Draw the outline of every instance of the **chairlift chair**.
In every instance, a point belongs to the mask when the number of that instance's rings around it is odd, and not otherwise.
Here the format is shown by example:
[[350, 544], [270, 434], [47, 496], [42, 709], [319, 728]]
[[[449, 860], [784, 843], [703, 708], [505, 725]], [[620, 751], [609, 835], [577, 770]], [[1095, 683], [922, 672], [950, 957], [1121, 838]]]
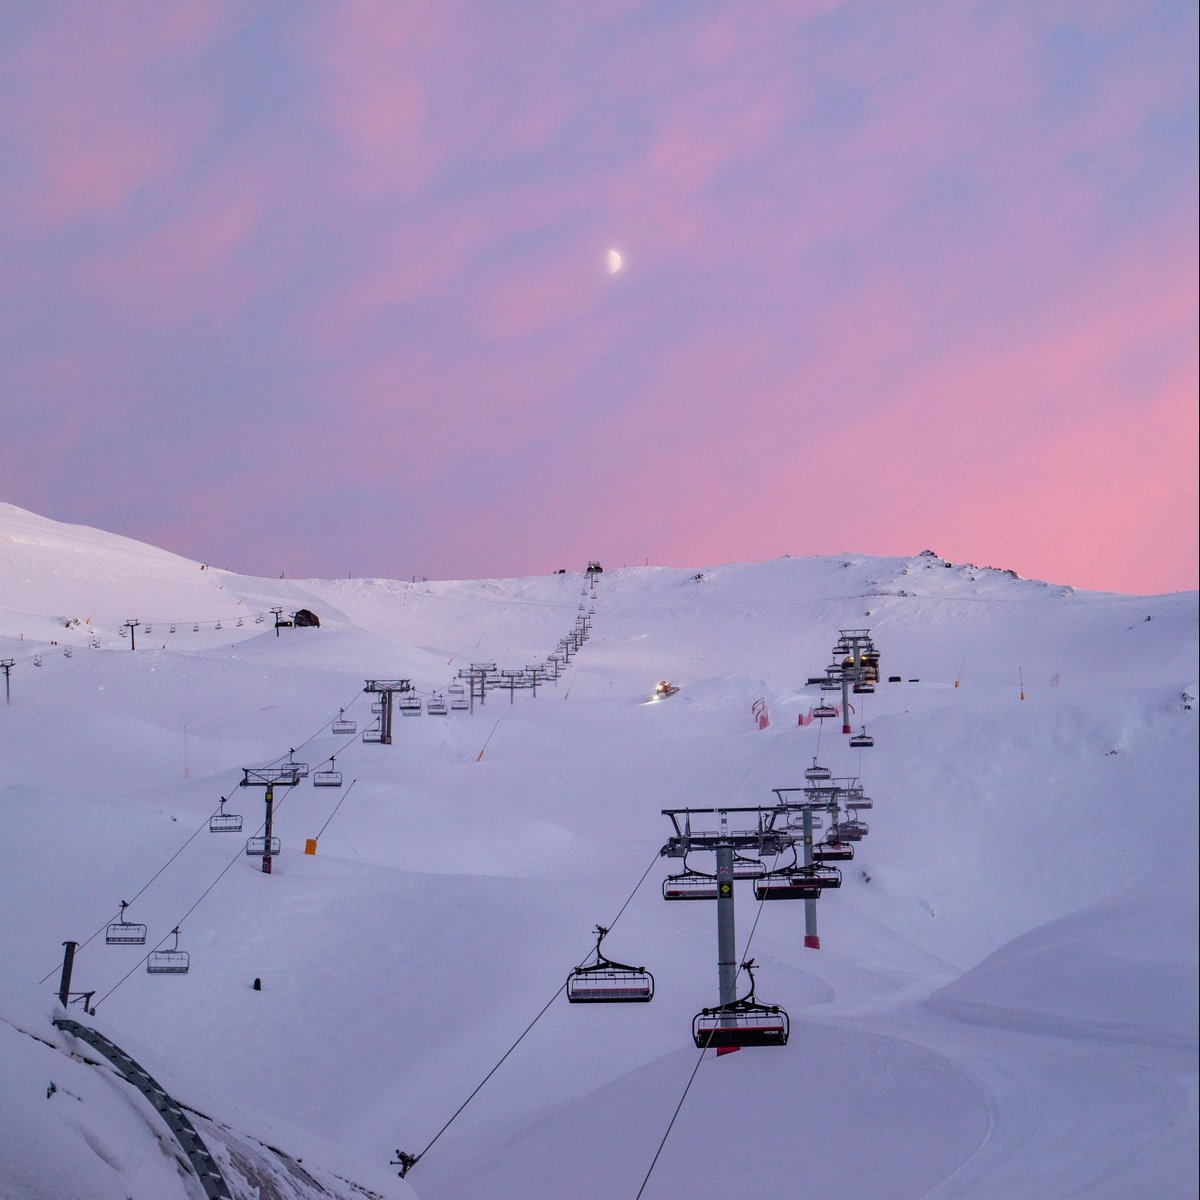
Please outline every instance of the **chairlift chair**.
[[128, 902], [120, 901], [120, 915], [117, 921], [108, 925], [106, 933], [106, 944], [144, 945], [147, 937], [147, 926], [143, 923], [133, 923], [125, 921], [125, 912], [128, 906]]
[[785, 1010], [778, 1005], [763, 1005], [756, 1000], [752, 960], [744, 964], [750, 979], [750, 989], [746, 996], [724, 1005], [704, 1009], [693, 1019], [693, 1036], [697, 1048], [730, 1049], [755, 1046], [781, 1046], [787, 1043], [790, 1030], [790, 1020]]
[[40, 668], [43, 664], [42, 656], [39, 654], [35, 654], [33, 661], [33, 665]]
[[222, 623], [219, 619], [215, 624], [215, 630], [222, 630]]
[[152, 633], [152, 623], [147, 622], [144, 627], [144, 633], [148, 634]]
[[73, 657], [73, 649], [69, 646], [64, 648], [64, 657], [69, 658]]
[[190, 956], [188, 952], [179, 950], [178, 945], [180, 928], [176, 927], [172, 932], [174, 939], [173, 947], [168, 950], [154, 950], [147, 956], [146, 965], [147, 974], [187, 974], [190, 968]]
[[209, 830], [214, 833], [227, 832], [241, 832], [243, 825], [243, 819], [242, 814], [226, 813], [224, 809], [226, 798], [222, 796], [218, 812], [211, 816], [209, 822]]
[[428, 715], [448, 715], [448, 707], [447, 702], [441, 693], [435, 692], [430, 698], [426, 705], [426, 711]]
[[828, 780], [832, 778], [832, 773], [829, 768], [818, 764], [815, 756], [812, 765], [805, 769], [804, 775], [807, 780], [811, 781]]
[[469, 702], [466, 696], [466, 688], [461, 684], [454, 684], [447, 687], [447, 694], [449, 697], [450, 709], [458, 711], [469, 709]]
[[369, 744], [383, 744], [384, 740], [384, 735], [382, 730], [377, 726], [364, 730], [361, 736], [364, 743]]
[[298, 779], [308, 777], [310, 771], [310, 767], [308, 763], [294, 761], [294, 756], [295, 750], [290, 750], [288, 761], [282, 765], [283, 769], [294, 770]]
[[757, 879], [766, 874], [768, 870], [767, 865], [759, 859], [735, 853], [733, 860], [733, 876], [735, 880], [742, 879]]
[[596, 925], [595, 962], [574, 968], [567, 980], [567, 998], [570, 1003], [609, 1003], [648, 1002], [654, 997], [654, 976], [642, 967], [635, 967], [609, 960], [601, 954], [601, 944], [608, 931], [605, 927]]
[[90, 648], [100, 648], [101, 643], [101, 639], [97, 636], [93, 636], [90, 640]]
[[356, 731], [356, 720], [344, 718], [344, 710], [339, 710], [339, 717], [334, 720], [332, 724], [331, 731], [334, 735], [340, 736], [345, 735], [353, 735]]
[[314, 787], [329, 787], [340, 788], [342, 784], [342, 773], [335, 769], [335, 755], [329, 759], [329, 769], [315, 772], [312, 777]]
[[831, 831], [830, 839], [818, 843], [812, 847], [812, 857], [815, 862], [822, 863], [827, 862], [850, 861], [854, 859], [854, 849], [852, 844], [835, 839]]
[[198, 623], [194, 623], [193, 628], [193, 633], [199, 633], [200, 628]]
[[240, 628], [244, 626], [244, 622], [243, 618], [239, 617], [236, 622], [236, 627]]
[[834, 827], [839, 840], [851, 842], [861, 841], [869, 833], [869, 827], [865, 822], [853, 818], [842, 821]]
[[850, 737], [848, 744], [851, 748], [869, 748], [874, 746], [874, 740], [872, 736], [867, 734], [864, 727], [859, 733]]
[[874, 683], [867, 681], [862, 681], [854, 684], [852, 689], [855, 694], [873, 694], [875, 691]]
[[672, 901], [693, 900], [714, 900], [718, 898], [717, 876], [696, 871], [686, 866], [686, 859], [684, 872], [668, 876], [663, 880], [662, 891], [664, 900]]
[[864, 795], [859, 795], [848, 798], [844, 802], [844, 806], [849, 812], [854, 812], [873, 809], [873, 799]]
[[247, 839], [245, 850], [246, 856], [275, 856], [280, 854], [280, 841], [278, 837], [272, 837], [268, 840], [265, 836], [258, 836]]
[[119, 632], [119, 635], [124, 638], [128, 636], [128, 626], [122, 626]]
[[264, 622], [264, 618], [262, 614], [258, 614], [255, 618], [255, 623], [260, 624]]
[[836, 718], [837, 714], [837, 709], [832, 705], [822, 702], [813, 708], [812, 713], [813, 717], [820, 720]]
[[419, 696], [411, 695], [402, 695], [397, 702], [398, 709], [402, 716], [416, 716], [421, 715], [422, 709], [422, 701]]
[[169, 633], [174, 634], [176, 633], [176, 623], [171, 623], [169, 627]]
[[788, 899], [817, 899], [824, 888], [840, 888], [841, 876], [837, 869], [818, 864], [810, 865], [800, 865], [794, 862], [791, 866], [770, 873], [755, 881], [754, 888], [755, 898], [761, 901]]

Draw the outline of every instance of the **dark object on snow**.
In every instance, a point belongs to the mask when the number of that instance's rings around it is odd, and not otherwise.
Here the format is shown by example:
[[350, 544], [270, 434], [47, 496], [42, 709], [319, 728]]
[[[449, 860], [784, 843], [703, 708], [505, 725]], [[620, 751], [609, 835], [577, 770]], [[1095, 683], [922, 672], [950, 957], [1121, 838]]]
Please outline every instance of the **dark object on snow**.
[[586, 570], [586, 574], [598, 574], [603, 572], [603, 568], [599, 562], [593, 560], [588, 563]]
[[307, 609], [301, 609], [296, 612], [293, 617], [295, 627], [319, 627], [320, 623], [319, 619], [315, 613]]
[[400, 1166], [399, 1177], [404, 1178], [409, 1170], [416, 1164], [421, 1155], [411, 1155], [397, 1148], [396, 1153], [396, 1158], [392, 1161], [391, 1165]]
[[889, 676], [889, 683], [897, 683], [902, 682], [902, 676]]
[[566, 569], [562, 568], [561, 568], [556, 571], [556, 574], [567, 574]]
[[261, 978], [255, 977], [253, 984], [253, 990], [258, 991], [262, 990]]

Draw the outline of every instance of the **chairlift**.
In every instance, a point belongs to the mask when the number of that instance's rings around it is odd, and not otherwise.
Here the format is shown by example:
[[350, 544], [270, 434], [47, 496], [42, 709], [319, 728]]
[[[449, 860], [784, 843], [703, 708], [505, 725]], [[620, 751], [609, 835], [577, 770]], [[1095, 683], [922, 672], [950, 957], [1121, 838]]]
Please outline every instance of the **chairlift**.
[[298, 779], [308, 777], [310, 770], [309, 763], [297, 762], [294, 759], [295, 750], [290, 748], [288, 761], [281, 766], [286, 770], [294, 770]]
[[450, 708], [453, 710], [465, 710], [469, 708], [469, 702], [466, 696], [466, 691], [464, 686], [460, 684], [455, 684], [447, 687], [447, 693], [450, 699]]
[[788, 899], [817, 899], [824, 888], [836, 888], [841, 886], [841, 876], [838, 869], [817, 864], [801, 866], [794, 858], [792, 865], [765, 875], [754, 883], [755, 898], [761, 901]]
[[69, 646], [64, 648], [64, 657], [69, 658], [73, 657], [73, 649]]
[[101, 643], [101, 639], [97, 636], [93, 636], [90, 640], [90, 648], [100, 648]]
[[332, 734], [339, 736], [356, 734], [356, 720], [344, 718], [344, 710], [339, 710], [339, 717], [333, 721], [331, 729]]
[[239, 617], [236, 622], [236, 627], [240, 628], [244, 626], [244, 621], [242, 617]]
[[147, 622], [144, 627], [144, 633], [148, 634], [152, 633], [152, 623]]
[[264, 617], [260, 612], [255, 618], [255, 624], [262, 624], [264, 621]]
[[758, 879], [767, 873], [768, 867], [759, 859], [735, 853], [733, 860], [733, 876], [735, 880], [742, 879]]
[[219, 810], [210, 817], [209, 824], [209, 831], [214, 833], [229, 832], [241, 832], [243, 827], [243, 818], [241, 814], [231, 813], [226, 813], [224, 807], [228, 799], [222, 796], [219, 806]]
[[422, 701], [420, 697], [415, 695], [402, 695], [397, 702], [398, 709], [402, 716], [416, 716], [421, 715], [422, 709]]
[[874, 746], [874, 740], [872, 736], [867, 734], [864, 726], [859, 733], [850, 737], [848, 744], [851, 748], [869, 748]]
[[383, 731], [377, 726], [364, 730], [361, 736], [364, 743], [371, 744], [384, 744], [384, 738]]
[[119, 635], [123, 638], [128, 637], [128, 626], [122, 626], [119, 631]]
[[447, 702], [441, 693], [435, 692], [430, 698], [426, 705], [426, 711], [428, 715], [448, 715], [448, 707]]
[[258, 836], [247, 839], [245, 850], [246, 856], [274, 856], [280, 854], [280, 841], [278, 837], [272, 837], [268, 839], [264, 836]]
[[604, 926], [596, 925], [597, 937], [594, 962], [584, 966], [574, 967], [567, 981], [567, 998], [570, 1003], [609, 1003], [650, 1002], [654, 993], [654, 976], [642, 967], [635, 967], [609, 960], [601, 954], [601, 944], [608, 931]]
[[832, 778], [832, 773], [829, 768], [818, 764], [815, 755], [811, 767], [805, 769], [804, 776], [808, 781], [828, 780]]
[[857, 694], [873, 694], [875, 691], [874, 683], [864, 680], [853, 685], [853, 692]]
[[169, 634], [176, 634], [176, 623], [171, 623], [169, 627]]
[[778, 1005], [763, 1005], [756, 1000], [753, 961], [749, 960], [743, 965], [750, 979], [750, 987], [746, 996], [724, 1005], [704, 1009], [693, 1019], [693, 1036], [697, 1048], [732, 1049], [753, 1046], [781, 1046], [787, 1043], [790, 1030], [790, 1020], [785, 1010]]
[[120, 916], [116, 922], [109, 924], [106, 933], [106, 944], [144, 945], [147, 937], [147, 926], [143, 923], [133, 923], [125, 921], [125, 912], [130, 902], [120, 901]]
[[177, 926], [172, 932], [174, 939], [173, 947], [168, 950], [154, 950], [147, 956], [146, 965], [147, 974], [187, 974], [190, 968], [190, 956], [187, 951], [178, 950], [179, 930]]
[[383, 700], [372, 702], [370, 709], [373, 714], [382, 714], [386, 706]]
[[342, 784], [342, 773], [335, 769], [335, 756], [331, 756], [329, 763], [329, 769], [315, 772], [312, 777], [314, 787], [333, 787], [340, 788]]
[[193, 624], [193, 632], [197, 634], [200, 630], [199, 622]]
[[39, 654], [35, 654], [33, 661], [33, 665], [36, 667], [41, 667], [43, 664], [42, 656]]
[[685, 858], [684, 869], [681, 873], [667, 876], [662, 883], [662, 892], [664, 900], [672, 901], [693, 900], [714, 900], [718, 898], [718, 883], [715, 875], [696, 871], [687, 867]]
[[873, 800], [865, 795], [850, 797], [844, 801], [844, 807], [849, 811], [854, 811], [869, 810], [873, 809]]
[[826, 692], [833, 692], [840, 691], [842, 684], [840, 676], [836, 676], [828, 673], [821, 681], [819, 685], [819, 690]]
[[[805, 823], [805, 810], [797, 811], [793, 810], [788, 812], [787, 819], [787, 827], [792, 830], [802, 830]], [[817, 813], [807, 809], [809, 813], [809, 825], [811, 829], [819, 829], [823, 827], [823, 817]]]
[[214, 626], [215, 630], [222, 630], [222, 624], [219, 619]]
[[843, 841], [855, 842], [860, 841], [868, 834], [869, 830], [867, 823], [854, 818], [850, 818], [839, 823], [833, 827], [839, 839]]
[[853, 845], [836, 839], [832, 831], [827, 839], [813, 846], [811, 851], [813, 860], [819, 863], [827, 862], [850, 861], [854, 859], [854, 850]]
[[836, 708], [832, 705], [822, 702], [813, 708], [812, 713], [813, 717], [820, 720], [836, 718], [838, 714]]

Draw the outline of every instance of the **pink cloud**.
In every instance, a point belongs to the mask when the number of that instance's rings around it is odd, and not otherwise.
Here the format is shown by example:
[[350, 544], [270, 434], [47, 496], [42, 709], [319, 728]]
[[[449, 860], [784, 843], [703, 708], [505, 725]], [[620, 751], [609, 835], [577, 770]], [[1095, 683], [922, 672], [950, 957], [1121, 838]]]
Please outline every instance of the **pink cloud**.
[[24, 162], [25, 178], [20, 189], [22, 219], [41, 227], [117, 214], [144, 188], [170, 179], [213, 120], [216, 105], [200, 93], [182, 94], [161, 86], [157, 64], [189, 58], [210, 43], [220, 23], [220, 10], [213, 6], [111, 5], [93, 4], [46, 10], [47, 17], [8, 61], [9, 87], [17, 99], [6, 123], [15, 133], [13, 148]]

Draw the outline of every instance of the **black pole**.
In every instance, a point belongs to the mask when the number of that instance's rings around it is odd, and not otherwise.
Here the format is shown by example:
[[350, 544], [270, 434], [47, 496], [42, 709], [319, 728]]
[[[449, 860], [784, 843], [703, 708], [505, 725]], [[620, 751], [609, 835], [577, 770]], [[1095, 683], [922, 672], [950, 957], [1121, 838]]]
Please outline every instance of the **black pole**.
[[272, 873], [272, 858], [271, 854], [273, 819], [273, 787], [268, 784], [265, 790], [265, 804], [266, 808], [264, 850], [262, 868], [263, 873]]
[[60, 1003], [66, 1008], [68, 1002], [73, 964], [77, 941], [67, 941], [63, 943], [65, 950], [59, 991], [58, 995]]
[[4, 669], [6, 689], [6, 705], [11, 703], [11, 692], [10, 675], [12, 666], [16, 664], [14, 659], [5, 659], [0, 662], [0, 667]]

